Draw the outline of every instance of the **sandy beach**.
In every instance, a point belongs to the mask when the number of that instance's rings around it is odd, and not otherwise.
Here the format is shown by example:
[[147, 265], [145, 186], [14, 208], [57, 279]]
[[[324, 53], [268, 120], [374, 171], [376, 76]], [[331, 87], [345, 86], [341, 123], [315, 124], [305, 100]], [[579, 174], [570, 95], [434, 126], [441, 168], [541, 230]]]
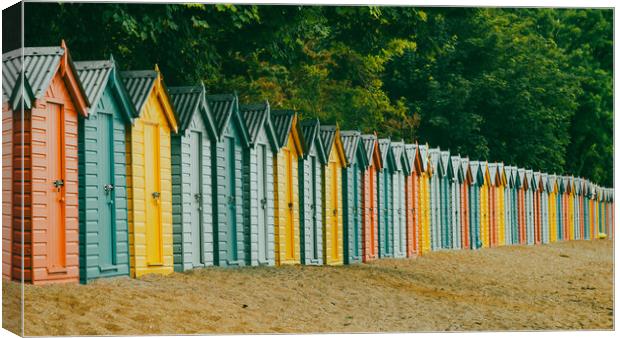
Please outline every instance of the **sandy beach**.
[[[151, 275], [139, 279], [119, 278], [98, 280], [88, 285], [63, 285], [25, 286], [25, 335], [111, 335], [197, 333], [263, 333], [447, 331], [500, 330], [568, 330], [613, 328], [613, 242], [608, 240], [563, 242], [534, 247], [518, 246], [484, 249], [477, 251], [451, 251], [435, 252], [413, 259], [376, 261], [370, 264], [336, 267], [306, 267], [298, 266], [225, 269], [210, 268], [162, 276]], [[3, 281], [3, 311], [4, 327], [13, 331], [19, 328], [19, 283]]]

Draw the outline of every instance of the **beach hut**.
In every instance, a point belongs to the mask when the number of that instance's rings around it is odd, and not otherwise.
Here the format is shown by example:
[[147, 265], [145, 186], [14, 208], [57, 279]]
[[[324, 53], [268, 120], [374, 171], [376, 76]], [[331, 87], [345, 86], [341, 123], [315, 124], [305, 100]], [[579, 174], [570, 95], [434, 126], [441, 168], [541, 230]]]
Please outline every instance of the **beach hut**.
[[571, 177], [566, 177], [570, 188], [568, 192], [568, 227], [569, 237], [568, 235], [569, 240], [574, 240], [576, 231], [575, 222], [575, 203], [574, 205], [575, 199], [575, 186], [574, 177], [570, 176]]
[[379, 258], [389, 257], [393, 257], [393, 215], [392, 211], [393, 195], [393, 183], [392, 183], [394, 168], [394, 159], [393, 154], [390, 149], [391, 141], [385, 138], [378, 141], [382, 162], [382, 169], [379, 175], [377, 187], [378, 193], [377, 193], [379, 205], [378, 213], [379, 245]]
[[462, 249], [462, 221], [461, 217], [462, 213], [462, 197], [461, 192], [465, 179], [461, 164], [461, 156], [451, 156], [449, 166], [450, 170], [448, 170], [451, 194], [451, 236], [450, 240], [452, 249]]
[[541, 183], [541, 176], [540, 172], [533, 172], [532, 177], [533, 204], [534, 236], [534, 244], [541, 244], [541, 235], [542, 237], [541, 226], [542, 221], [541, 218], [541, 192], [542, 188]]
[[505, 227], [504, 232], [505, 240], [505, 244], [508, 245], [515, 244], [513, 243], [514, 237], [513, 215], [514, 207], [513, 200], [513, 196], [514, 178], [512, 174], [512, 166], [504, 166], [503, 169], [505, 173], [504, 200], [504, 219]]
[[219, 94], [217, 95], [207, 95], [206, 100], [215, 122], [216, 137], [212, 144], [211, 152], [212, 197], [214, 242], [213, 240], [214, 263], [219, 266], [241, 266], [246, 265], [248, 251], [246, 245], [250, 242], [245, 239], [249, 234], [244, 224], [243, 193], [244, 189], [243, 170], [246, 159], [244, 155], [250, 145], [249, 135], [239, 109], [237, 94]]
[[54, 282], [77, 282], [79, 278], [78, 169], [78, 122], [80, 118], [88, 117], [90, 104], [64, 41], [59, 46], [22, 48], [3, 54], [3, 277], [36, 284]]
[[496, 181], [497, 195], [497, 205], [498, 209], [496, 213], [496, 217], [498, 224], [498, 240], [497, 245], [501, 246], [506, 245], [506, 193], [507, 179], [504, 164], [499, 162], [497, 165], [497, 177]]
[[420, 255], [429, 251], [431, 247], [430, 230], [430, 212], [431, 208], [430, 203], [430, 180], [431, 172], [428, 145], [418, 145], [418, 150], [419, 156], [415, 166], [418, 173], [419, 180], [418, 207], [420, 218], [419, 225], [420, 223]]
[[367, 135], [361, 135], [361, 139], [366, 155], [368, 166], [364, 173], [362, 184], [362, 259], [364, 263], [378, 258], [378, 224], [377, 213], [378, 207], [377, 194], [378, 174], [381, 170], [381, 157], [376, 134], [369, 134]]
[[481, 167], [479, 161], [469, 161], [469, 169], [471, 173], [471, 179], [469, 195], [470, 229], [470, 245], [471, 249], [478, 249], [482, 247], [481, 232], [481, 188], [483, 183]]
[[556, 176], [551, 174], [547, 174], [548, 198], [548, 202], [549, 234], [549, 242], [551, 243], [557, 241], [557, 197], [556, 199], [557, 191], [557, 187]]
[[[280, 141], [286, 136], [288, 126], [276, 119], [272, 119], [269, 103], [265, 102], [256, 104], [239, 104], [239, 110], [249, 137], [249, 147], [244, 153], [242, 172], [244, 227], [245, 264], [254, 266], [261, 265], [273, 265], [277, 262], [282, 263], [282, 257], [278, 260], [278, 254], [282, 255], [282, 246], [278, 239], [281, 234], [282, 218], [280, 197], [282, 197], [278, 185], [281, 174], [282, 165], [275, 158], [283, 152]], [[299, 237], [293, 235], [298, 233], [298, 213], [285, 216], [286, 222], [295, 220], [291, 236], [298, 250]], [[295, 176], [292, 180], [292, 200], [297, 202], [297, 180]], [[297, 158], [293, 158], [292, 164], [297, 165]], [[287, 114], [274, 111], [274, 115]], [[289, 169], [288, 163], [284, 168]], [[275, 218], [274, 213], [280, 216]], [[295, 262], [299, 263], [298, 257]], [[292, 210], [297, 211], [298, 207]]]
[[546, 172], [541, 175], [540, 191], [541, 190], [540, 210], [541, 218], [541, 242], [544, 244], [548, 244], [550, 241], [550, 237], [549, 206], [549, 176]]
[[470, 222], [471, 217], [470, 210], [470, 197], [469, 193], [471, 189], [471, 185], [473, 180], [469, 164], [469, 158], [461, 158], [460, 161], [461, 170], [463, 175], [463, 183], [461, 187], [461, 208], [461, 216], [460, 214], [461, 222], [461, 239], [462, 237], [461, 246], [464, 249], [470, 249], [470, 231], [471, 233]]
[[368, 162], [365, 149], [361, 139], [361, 133], [358, 131], [341, 131], [340, 135], [346, 159], [347, 165], [342, 171], [343, 219], [343, 229], [344, 263], [349, 264], [362, 262], [362, 189], [364, 174]]
[[317, 118], [311, 120], [299, 121], [297, 126], [298, 134], [302, 140], [303, 149], [302, 156], [299, 157], [299, 173], [298, 178], [299, 184], [300, 224], [300, 243], [301, 263], [305, 265], [323, 265], [323, 236], [322, 232], [323, 226], [322, 197], [323, 182], [322, 175], [322, 166], [326, 165], [327, 161], [319, 132], [321, 127]]
[[94, 278], [129, 275], [129, 253], [127, 213], [126, 167], [125, 156], [125, 135], [137, 113], [122, 82], [115, 61], [111, 58], [107, 60], [75, 62], [75, 66], [91, 106], [89, 117], [79, 120], [78, 127], [79, 225], [80, 280], [83, 284]]
[[519, 168], [517, 170], [517, 186], [518, 192], [517, 196], [518, 220], [518, 243], [522, 245], [526, 244], [526, 231], [527, 227], [526, 224], [527, 220], [526, 199], [526, 192], [528, 189], [529, 183], [526, 178], [526, 173], [525, 169]]
[[491, 238], [490, 215], [490, 179], [488, 167], [488, 163], [482, 160], [479, 164], [479, 174], [478, 181], [481, 185], [480, 192], [480, 236], [482, 247], [489, 247]]
[[172, 203], [173, 241], [173, 258], [175, 271], [183, 271], [195, 268], [213, 265], [213, 233], [211, 193], [212, 186], [211, 177], [211, 142], [216, 136], [214, 120], [206, 101], [206, 92], [203, 85], [196, 86], [172, 87], [168, 88], [173, 107], [177, 115], [178, 127], [178, 133], [171, 136]]
[[566, 214], [565, 216], [566, 210], [565, 202], [566, 192], [566, 186], [563, 177], [558, 175], [556, 179], [558, 187], [557, 199], [558, 219], [557, 240], [566, 240], [566, 230], [565, 232], [566, 225]]
[[534, 232], [535, 234], [534, 213], [534, 198], [535, 182], [533, 172], [533, 170], [525, 170], [525, 179], [527, 182], [527, 186], [525, 190], [525, 244], [529, 245], [533, 245], [535, 243]]
[[582, 228], [580, 223], [581, 217], [580, 202], [581, 190], [581, 186], [579, 178], [571, 177], [571, 179], [573, 182], [573, 219], [574, 233], [573, 235], [575, 240], [583, 239], [581, 233]]
[[320, 126], [320, 132], [321, 140], [324, 147], [327, 160], [327, 164], [323, 168], [323, 256], [324, 264], [331, 265], [339, 265], [343, 264], [343, 218], [342, 195], [342, 169], [348, 165], [344, 153], [344, 149], [341, 140], [339, 127], [337, 126]]
[[441, 193], [440, 179], [442, 175], [441, 162], [441, 152], [439, 148], [433, 148], [429, 150], [429, 163], [431, 172], [429, 185], [430, 195], [430, 230], [431, 250], [435, 251], [441, 248]]
[[590, 205], [591, 193], [589, 181], [582, 179], [582, 192], [583, 200], [582, 198], [583, 220], [583, 239], [587, 240], [591, 239], [590, 235], [591, 223], [591, 214]]
[[452, 227], [452, 211], [453, 207], [452, 202], [452, 194], [450, 172], [452, 171], [449, 151], [440, 151], [440, 176], [439, 180], [440, 184], [440, 230], [441, 234], [440, 243], [440, 247], [444, 249], [452, 249], [452, 238], [453, 234]]
[[488, 198], [489, 202], [488, 209], [489, 207], [489, 246], [494, 247], [498, 245], [499, 229], [499, 194], [498, 192], [500, 184], [496, 181], [500, 178], [498, 174], [498, 163], [488, 163], [489, 185], [489, 194]]
[[419, 155], [417, 148], [417, 144], [405, 144], [405, 154], [409, 166], [405, 184], [406, 226], [406, 237], [407, 257], [414, 257], [419, 255], [419, 217], [418, 213], [419, 177], [418, 172], [416, 169], [416, 162]]
[[120, 73], [138, 114], [131, 129], [127, 134], [126, 153], [127, 171], [128, 207], [130, 262], [130, 273], [133, 278], [149, 273], [167, 274], [173, 271], [172, 190], [171, 157], [171, 134], [178, 132], [178, 122], [159, 68], [156, 65], [154, 70], [126, 71]]
[[390, 148], [394, 162], [394, 167], [392, 179], [392, 193], [391, 212], [393, 216], [393, 256], [396, 258], [402, 258], [406, 257], [406, 217], [405, 190], [406, 172], [409, 168], [409, 166], [405, 152], [405, 145], [403, 141], [391, 143]]
[[277, 135], [279, 151], [274, 155], [273, 165], [274, 171], [273, 175], [275, 189], [274, 193], [275, 241], [275, 265], [290, 264], [297, 264], [301, 263], [300, 225], [299, 168], [299, 159], [303, 157], [303, 149], [301, 139], [296, 126], [297, 122], [297, 114], [293, 111], [274, 111], [272, 117], [273, 127]]

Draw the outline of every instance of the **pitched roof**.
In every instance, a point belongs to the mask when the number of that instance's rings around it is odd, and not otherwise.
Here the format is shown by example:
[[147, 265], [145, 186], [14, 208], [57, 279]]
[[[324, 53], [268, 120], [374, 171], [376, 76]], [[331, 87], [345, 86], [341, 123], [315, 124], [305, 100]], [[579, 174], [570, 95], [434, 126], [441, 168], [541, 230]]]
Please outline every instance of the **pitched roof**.
[[552, 187], [550, 185], [549, 179], [549, 175], [546, 173], [542, 173], [541, 176], [541, 183], [543, 190], [543, 191], [547, 192], [551, 191]]
[[439, 175], [441, 174], [440, 170], [441, 162], [440, 156], [441, 158], [440, 149], [438, 148], [431, 148], [433, 149], [429, 149], [430, 163], [430, 164], [432, 175]]
[[293, 124], [297, 114], [294, 110], [271, 110], [271, 121], [277, 137], [279, 147], [282, 147], [287, 144], [289, 135], [290, 135]]
[[535, 191], [537, 191], [540, 189], [541, 189], [542, 180], [541, 173], [539, 172], [534, 172], [533, 175], [532, 180], [533, 186]]
[[216, 95], [207, 95], [206, 100], [209, 108], [213, 116], [214, 120], [218, 138], [222, 136], [224, 129], [228, 123], [228, 122], [235, 111], [238, 111], [238, 97], [234, 94], [218, 94]]
[[393, 142], [390, 144], [390, 148], [392, 151], [392, 155], [394, 159], [394, 163], [396, 170], [404, 170], [403, 167], [403, 157], [405, 157], [406, 159], [405, 152], [405, 144], [402, 140], [398, 142]]
[[99, 101], [108, 83], [112, 84], [112, 90], [115, 90], [118, 95], [114, 96], [119, 100], [122, 107], [122, 113], [130, 123], [138, 115], [132, 102], [122, 82], [117, 76], [117, 70], [115, 61], [111, 58], [110, 60], [81, 61], [75, 62], [75, 67], [78, 73], [81, 82], [89, 101], [92, 105], [96, 105]]
[[268, 128], [271, 128], [271, 122], [269, 118], [269, 105], [267, 101], [263, 103], [253, 104], [239, 104], [239, 110], [246, 129], [248, 133], [251, 145], [254, 145], [262, 128], [268, 125]]
[[441, 151], [440, 154], [441, 165], [442, 171], [442, 175], [447, 175], [451, 174], [449, 172], [451, 169], [450, 156], [450, 152], [448, 151]]
[[331, 150], [333, 146], [335, 140], [337, 128], [338, 127], [331, 125], [327, 126], [320, 126], [320, 137], [323, 145], [324, 147], [325, 153], [328, 158], [330, 153], [331, 155]]
[[462, 158], [460, 158], [460, 163], [462, 174], [463, 172], [464, 181], [472, 176], [470, 167], [469, 163], [469, 159], [466, 157]]
[[491, 185], [495, 186], [497, 181], [497, 176], [498, 172], [497, 167], [497, 163], [489, 163], [488, 166], [490, 182]]
[[182, 133], [186, 131], [196, 113], [202, 114], [206, 127], [211, 134], [216, 135], [215, 131], [214, 120], [206, 101], [206, 92], [204, 86], [200, 85], [201, 86], [194, 86], [172, 87], [169, 88], [170, 97], [176, 113], [179, 124], [179, 132]]
[[158, 74], [155, 70], [141, 70], [137, 71], [122, 71], [121, 75], [128, 93], [133, 103], [138, 114], [140, 113], [155, 84]]
[[[344, 151], [345, 156], [349, 164], [353, 163], [357, 158], [356, 153], [360, 145], [361, 137], [360, 139], [361, 133], [358, 131], [341, 131], [340, 134], [341, 141], [343, 145]], [[365, 158], [365, 151], [363, 151]], [[364, 159], [364, 164], [366, 162]]]
[[3, 102], [8, 102], [13, 110], [17, 109], [23, 100], [26, 109], [31, 108], [35, 100], [41, 98], [45, 93], [57, 71], [64, 65], [68, 68], [64, 75], [70, 84], [68, 88], [74, 98], [77, 111], [86, 117], [90, 103], [78, 76], [67, 49], [63, 41], [60, 46], [44, 47], [29, 47], [17, 49], [3, 54], [2, 88], [3, 96]]
[[415, 163], [417, 152], [417, 144], [405, 144], [405, 155], [407, 159], [407, 162], [409, 166], [408, 171], [409, 169], [409, 174], [414, 171], [415, 171]]
[[458, 179], [461, 183], [464, 179], [464, 177], [463, 170], [461, 164], [461, 157], [459, 156], [451, 156], [450, 159], [450, 166], [451, 170], [449, 174], [450, 174], [450, 178], [454, 179]]
[[390, 146], [391, 142], [389, 138], [380, 138], [382, 139], [378, 139], [379, 149], [381, 161], [382, 168], [383, 168], [387, 167], [388, 155], [390, 151]]
[[302, 145], [304, 149], [303, 153], [305, 159], [309, 155], [313, 147], [316, 147], [316, 151], [319, 157], [319, 159], [324, 165], [327, 161], [327, 159], [320, 135], [320, 123], [318, 119], [312, 119], [310, 120], [303, 120], [298, 123], [299, 133], [302, 140]]
[[425, 172], [428, 171], [428, 162], [429, 158], [428, 151], [428, 145], [418, 145], [418, 149], [422, 166], [422, 170]]
[[479, 180], [478, 173], [479, 175], [480, 169], [480, 162], [478, 161], [469, 161], [469, 169], [471, 173], [472, 183], [473, 184], [478, 184]]
[[369, 165], [372, 163], [374, 154], [375, 151], [379, 151], [380, 150], [376, 149], [375, 145], [377, 141], [377, 136], [374, 134], [365, 134], [360, 136], [366, 155], [366, 159], [368, 160]]

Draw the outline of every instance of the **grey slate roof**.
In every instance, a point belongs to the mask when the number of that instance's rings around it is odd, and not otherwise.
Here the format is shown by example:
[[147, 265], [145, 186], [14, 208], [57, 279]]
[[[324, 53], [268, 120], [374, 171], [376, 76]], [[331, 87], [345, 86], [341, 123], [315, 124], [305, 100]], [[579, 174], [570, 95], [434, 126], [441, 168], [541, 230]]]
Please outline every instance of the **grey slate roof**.
[[216, 130], [218, 134], [218, 138], [221, 137], [225, 127], [230, 119], [232, 115], [238, 108], [238, 97], [234, 94], [220, 94], [216, 95], [207, 95], [206, 100], [214, 119]]
[[451, 173], [450, 171], [451, 178], [455, 178], [461, 180], [462, 182], [463, 178], [463, 172], [461, 164], [461, 160], [460, 156], [451, 156], [450, 159], [451, 164], [450, 162]]
[[433, 175], [441, 174], [440, 170], [441, 162], [441, 156], [439, 148], [433, 148], [429, 150], [430, 160], [430, 164]]
[[463, 177], [466, 178], [468, 177], [468, 172], [469, 172], [471, 176], [471, 172], [469, 163], [469, 159], [465, 157], [466, 158], [460, 158], [460, 162], [461, 170], [463, 174]]
[[389, 138], [380, 138], [382, 139], [378, 139], [379, 148], [382, 166], [384, 168], [386, 167], [386, 163], [388, 154], [390, 150], [390, 146], [391, 142]]
[[134, 105], [137, 112], [140, 113], [144, 105], [154, 86], [157, 76], [157, 72], [154, 70], [139, 70], [137, 71], [124, 71], [120, 72], [122, 78], [128, 93]]
[[[182, 133], [189, 127], [195, 113], [198, 113], [202, 109], [210, 115], [208, 107], [205, 98], [205, 90], [203, 86], [183, 86], [181, 87], [171, 87], [168, 89], [170, 94], [171, 102], [177, 115], [177, 119], [179, 124], [179, 132]], [[212, 123], [212, 121], [204, 121], [207, 123]]]
[[410, 167], [408, 168], [411, 173], [415, 170], [415, 164], [417, 148], [417, 144], [405, 144], [405, 155], [409, 164]]
[[81, 81], [86, 94], [89, 100], [92, 104], [96, 104], [99, 100], [108, 82], [109, 76], [115, 66], [111, 60], [98, 60], [96, 61], [81, 61], [75, 62], [75, 67], [78, 72], [80, 80]]
[[525, 170], [525, 178], [527, 181], [528, 185], [528, 189], [533, 190], [537, 190], [534, 188], [536, 188], [534, 184], [533, 170], [529, 169], [531, 170]]
[[298, 126], [298, 131], [304, 148], [303, 155], [305, 159], [311, 152], [312, 148], [316, 146], [316, 151], [319, 157], [319, 159], [324, 165], [327, 161], [322, 142], [320, 135], [320, 123], [318, 119], [312, 119], [310, 120], [305, 120], [299, 121]]
[[428, 146], [426, 145], [418, 145], [418, 149], [420, 156], [421, 160], [422, 168], [424, 172], [428, 171], [428, 162], [429, 158], [428, 157]]
[[331, 151], [334, 144], [337, 127], [332, 125], [328, 126], [320, 126], [320, 136], [327, 158], [331, 153]]
[[286, 143], [287, 144], [291, 129], [293, 126], [293, 121], [296, 115], [296, 112], [292, 110], [272, 110], [271, 113], [271, 121], [277, 137], [279, 147], [283, 147]]
[[403, 170], [403, 164], [404, 148], [404, 144], [403, 140], [398, 142], [391, 142], [391, 143], [390, 147], [392, 152], [396, 167], [397, 170]]
[[367, 157], [369, 163], [372, 163], [373, 153], [375, 149], [375, 142], [377, 139], [376, 135], [372, 134], [366, 134], [360, 136], [362, 142], [366, 153], [366, 159]]
[[251, 144], [255, 144], [257, 138], [260, 131], [265, 125], [265, 123], [269, 123], [269, 105], [267, 101], [263, 103], [253, 104], [243, 104], [239, 105], [239, 109], [246, 128], [248, 132]]
[[344, 153], [348, 163], [350, 164], [356, 161], [356, 151], [359, 145], [361, 133], [358, 131], [341, 131], [340, 134], [342, 144], [344, 149]]
[[480, 169], [480, 165], [479, 161], [469, 161], [469, 169], [471, 173], [472, 180], [472, 184], [477, 184], [479, 180], [478, 174], [479, 174]]
[[450, 152], [448, 151], [440, 151], [440, 157], [442, 170], [442, 174], [444, 175], [448, 175], [451, 167], [450, 158]]
[[27, 82], [33, 93], [35, 98], [39, 98], [44, 94], [60, 63], [61, 58], [64, 54], [64, 49], [61, 47], [29, 47], [14, 50], [3, 54], [3, 67], [2, 78], [3, 102], [9, 101], [15, 90], [19, 90], [16, 86], [19, 81], [20, 75], [23, 71]]
[[488, 166], [490, 181], [491, 185], [495, 185], [496, 184], [497, 174], [498, 174], [497, 167], [497, 163], [489, 163]]

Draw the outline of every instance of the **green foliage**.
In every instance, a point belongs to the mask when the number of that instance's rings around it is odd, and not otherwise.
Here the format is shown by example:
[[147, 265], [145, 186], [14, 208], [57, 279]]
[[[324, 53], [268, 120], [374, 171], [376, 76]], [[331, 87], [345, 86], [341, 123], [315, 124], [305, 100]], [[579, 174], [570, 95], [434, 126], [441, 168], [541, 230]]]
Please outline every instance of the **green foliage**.
[[338, 123], [345, 129], [357, 129], [411, 142], [427, 142], [471, 158], [498, 161], [549, 172], [566, 173], [587, 177], [600, 184], [611, 185], [613, 178], [613, 95], [613, 14], [612, 10], [584, 9], [493, 9], [451, 8], [296, 6], [264, 6], [185, 4], [164, 5], [132, 4], [26, 3], [26, 45], [56, 45], [62, 37], [66, 40], [76, 60], [107, 58], [111, 52], [125, 69], [152, 68], [157, 62], [170, 86], [204, 82], [210, 92], [237, 91], [244, 102], [268, 99], [272, 107], [295, 108], [305, 117], [318, 117], [325, 123]]

